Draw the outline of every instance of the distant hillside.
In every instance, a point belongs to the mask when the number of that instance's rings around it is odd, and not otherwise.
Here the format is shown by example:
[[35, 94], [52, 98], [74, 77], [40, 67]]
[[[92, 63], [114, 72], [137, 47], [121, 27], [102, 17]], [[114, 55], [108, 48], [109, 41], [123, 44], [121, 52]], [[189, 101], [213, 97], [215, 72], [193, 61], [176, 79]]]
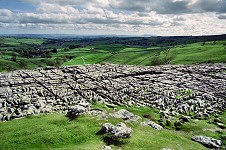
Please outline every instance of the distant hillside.
[[81, 37], [73, 35], [34, 35], [5, 35], [0, 38], [0, 71], [7, 71], [21, 69], [33, 69], [39, 67], [69, 65], [78, 65], [104, 63], [124, 64], [137, 65], [151, 65], [174, 64], [183, 64], [206, 63], [217, 63], [226, 62], [226, 35], [198, 36], [173, 36], [163, 37], [159, 36], [147, 37], [118, 37], [113, 35], [105, 36], [85, 36]]

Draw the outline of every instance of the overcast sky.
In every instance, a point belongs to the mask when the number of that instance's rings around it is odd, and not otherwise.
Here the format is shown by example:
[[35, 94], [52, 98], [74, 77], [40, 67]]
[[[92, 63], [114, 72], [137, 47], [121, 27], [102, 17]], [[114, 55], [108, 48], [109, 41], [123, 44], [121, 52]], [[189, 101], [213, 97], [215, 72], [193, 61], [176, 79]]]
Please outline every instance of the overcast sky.
[[0, 0], [0, 34], [51, 34], [108, 34], [131, 35], [141, 35], [145, 34], [156, 35], [198, 35], [221, 34], [226, 34], [226, 0]]

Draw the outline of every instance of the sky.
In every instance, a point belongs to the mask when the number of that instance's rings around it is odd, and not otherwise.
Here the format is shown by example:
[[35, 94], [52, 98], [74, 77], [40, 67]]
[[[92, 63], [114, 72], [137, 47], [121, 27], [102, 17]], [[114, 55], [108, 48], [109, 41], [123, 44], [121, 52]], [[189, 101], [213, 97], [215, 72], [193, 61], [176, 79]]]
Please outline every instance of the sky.
[[161, 36], [176, 35], [203, 35], [226, 34], [226, 0], [0, 0], [0, 34], [66, 34], [89, 35], [104, 35], [108, 34], [125, 35], [157, 35]]

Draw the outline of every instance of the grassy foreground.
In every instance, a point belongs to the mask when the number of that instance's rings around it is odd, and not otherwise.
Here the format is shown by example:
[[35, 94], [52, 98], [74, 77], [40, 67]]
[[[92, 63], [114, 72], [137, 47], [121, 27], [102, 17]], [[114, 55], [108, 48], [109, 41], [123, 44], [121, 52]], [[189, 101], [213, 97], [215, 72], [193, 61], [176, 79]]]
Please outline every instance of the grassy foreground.
[[[83, 115], [76, 119], [71, 121], [64, 115], [55, 113], [56, 114], [43, 114], [39, 116], [33, 116], [22, 119], [5, 122], [0, 123], [0, 149], [71, 149], [98, 150], [105, 145], [109, 145], [114, 149], [124, 149], [129, 150], [134, 149], [160, 150], [163, 148], [168, 148], [176, 150], [205, 150], [206, 148], [200, 144], [192, 141], [191, 137], [195, 135], [202, 135], [211, 136], [219, 139], [226, 132], [216, 132], [212, 129], [217, 129], [216, 125], [207, 123], [209, 120], [200, 120], [202, 121], [193, 120], [190, 122], [183, 125], [180, 131], [176, 131], [173, 126], [166, 127], [166, 129], [159, 131], [149, 127], [143, 127], [138, 124], [140, 123], [135, 122], [125, 123], [129, 126], [133, 128], [133, 131], [130, 139], [124, 139], [117, 142], [114, 142], [108, 139], [107, 136], [99, 133], [102, 124], [108, 122], [116, 124], [125, 120], [112, 118], [107, 119], [101, 119], [97, 116]], [[128, 110], [140, 116], [148, 113], [155, 119], [159, 119], [159, 113], [149, 108], [139, 108], [133, 107]], [[104, 107], [101, 108], [111, 112], [114, 110]], [[225, 124], [226, 120], [223, 120]], [[225, 112], [224, 116], [226, 116]]]

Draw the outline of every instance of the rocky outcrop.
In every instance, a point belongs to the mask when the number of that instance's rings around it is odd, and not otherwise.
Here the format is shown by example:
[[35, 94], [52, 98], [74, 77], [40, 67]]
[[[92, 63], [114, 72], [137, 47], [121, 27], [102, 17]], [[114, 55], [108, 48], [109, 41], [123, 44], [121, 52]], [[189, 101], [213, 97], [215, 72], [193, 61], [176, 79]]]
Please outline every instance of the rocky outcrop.
[[99, 102], [109, 104], [128, 106], [134, 105], [152, 107], [160, 110], [165, 113], [166, 117], [183, 114], [183, 115], [190, 116], [195, 114], [195, 118], [200, 119], [208, 117], [212, 114], [221, 112], [226, 106], [226, 71], [226, 64], [192, 65], [180, 65], [174, 66], [170, 65], [164, 66], [128, 66], [108, 64], [102, 65], [70, 66], [61, 68], [47, 67], [46, 69], [28, 70], [24, 70], [5, 73], [0, 73], [0, 121], [5, 121], [15, 118], [19, 118], [34, 114], [55, 112], [58, 111], [65, 113], [73, 106], [78, 105], [83, 106], [95, 102]]
[[112, 131], [114, 126], [110, 123], [106, 123], [102, 126], [101, 130], [102, 132], [107, 133], [111, 132]]
[[209, 137], [203, 136], [196, 136], [192, 137], [192, 139], [193, 140], [200, 143], [205, 146], [209, 148], [220, 148], [222, 145], [222, 141]]
[[89, 110], [83, 106], [77, 105], [74, 106], [69, 108], [67, 115], [71, 117], [75, 117], [83, 114], [87, 112]]
[[144, 122], [139, 123], [141, 124], [139, 125], [146, 126], [150, 126], [155, 129], [159, 130], [163, 130], [163, 127], [160, 125], [152, 121], [148, 120]]
[[115, 126], [110, 123], [107, 123], [102, 126], [101, 131], [105, 133], [109, 133], [110, 134], [112, 139], [115, 140], [117, 140], [121, 138], [130, 138], [130, 135], [132, 131], [132, 128], [128, 128], [125, 124], [121, 122], [122, 123], [120, 123]]
[[117, 118], [121, 118], [125, 120], [132, 121], [139, 121], [137, 120], [141, 119], [141, 117], [133, 114], [133, 113], [130, 112], [124, 109], [122, 109], [114, 113], [108, 114], [112, 117]]

